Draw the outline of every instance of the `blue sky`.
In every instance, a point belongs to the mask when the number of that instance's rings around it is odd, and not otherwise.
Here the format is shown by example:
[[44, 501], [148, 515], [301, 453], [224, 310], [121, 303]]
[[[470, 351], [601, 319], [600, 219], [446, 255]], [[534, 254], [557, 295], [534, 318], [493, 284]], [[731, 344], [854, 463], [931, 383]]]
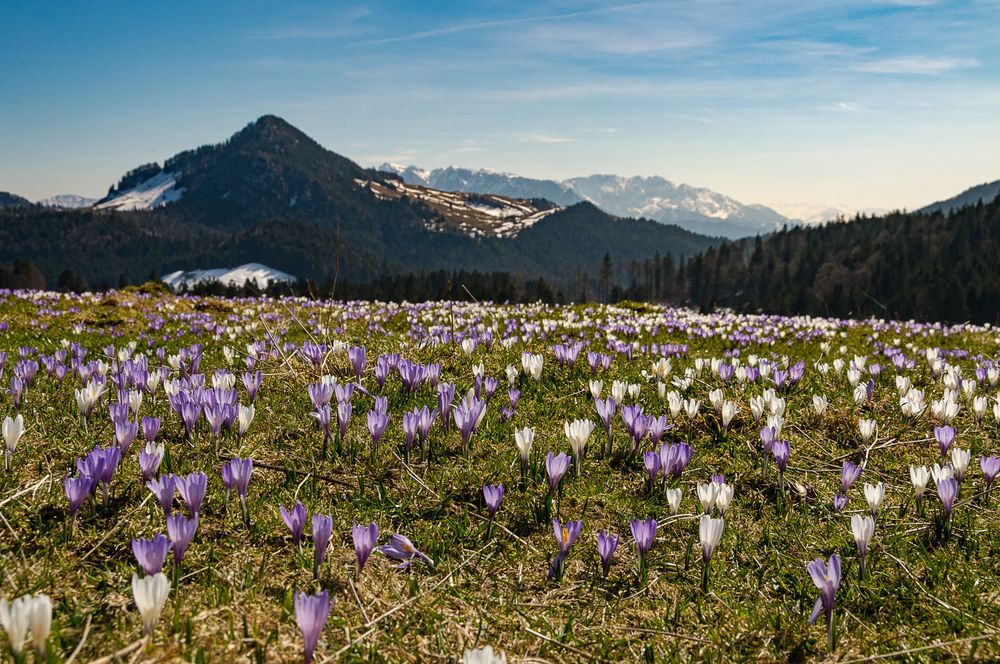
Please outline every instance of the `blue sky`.
[[35, 2], [0, 4], [3, 103], [0, 107], [0, 187], [33, 199], [63, 192], [99, 196], [127, 169], [201, 144], [219, 142], [265, 112], [282, 116], [327, 147], [367, 165], [387, 160], [430, 167], [454, 164], [552, 178], [601, 173], [658, 175], [788, 211], [798, 204], [912, 209], [1000, 175], [1000, 1], [866, 0], [755, 2], [673, 1], [612, 4], [588, 1], [287, 3], [263, 2]]

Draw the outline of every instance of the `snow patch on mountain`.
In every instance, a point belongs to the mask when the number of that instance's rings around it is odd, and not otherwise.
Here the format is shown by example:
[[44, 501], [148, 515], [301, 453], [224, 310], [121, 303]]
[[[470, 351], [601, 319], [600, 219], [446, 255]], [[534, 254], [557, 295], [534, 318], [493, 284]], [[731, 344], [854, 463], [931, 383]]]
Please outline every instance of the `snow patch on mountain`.
[[171, 173], [162, 171], [130, 188], [115, 192], [105, 199], [93, 206], [98, 209], [129, 210], [150, 210], [179, 200], [184, 190], [175, 186], [180, 175], [179, 171]]
[[564, 208], [558, 207], [541, 207], [527, 200], [509, 198], [498, 195], [445, 191], [407, 182], [408, 176], [400, 175], [396, 177], [386, 178], [382, 181], [358, 179], [354, 181], [358, 186], [369, 190], [377, 199], [388, 200], [403, 198], [420, 201], [432, 214], [425, 219], [424, 224], [427, 229], [436, 232], [455, 232], [472, 237], [488, 237], [511, 238], [533, 225], [550, 214]]
[[296, 280], [295, 276], [259, 263], [249, 263], [233, 268], [199, 269], [186, 271], [180, 270], [164, 275], [161, 280], [172, 289], [189, 288], [202, 283], [215, 281], [225, 285], [242, 286], [248, 281], [255, 281], [258, 287], [265, 288], [273, 283], [290, 283]]
[[49, 197], [38, 200], [36, 204], [46, 207], [68, 209], [77, 209], [90, 207], [100, 199], [91, 198], [70, 194], [62, 194]]

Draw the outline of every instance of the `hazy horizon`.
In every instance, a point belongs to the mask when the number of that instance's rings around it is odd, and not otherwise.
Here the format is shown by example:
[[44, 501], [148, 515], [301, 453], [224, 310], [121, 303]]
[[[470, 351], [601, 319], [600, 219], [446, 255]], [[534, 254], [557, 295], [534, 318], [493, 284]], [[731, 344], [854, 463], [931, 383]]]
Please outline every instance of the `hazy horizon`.
[[598, 173], [660, 176], [796, 215], [792, 210], [824, 207], [914, 209], [1000, 177], [996, 153], [1000, 145], [1000, 5], [996, 1], [947, 3], [922, 0], [781, 3], [647, 2], [615, 4], [558, 1], [508, 4], [500, 11], [486, 3], [443, 2], [421, 7], [390, 3], [277, 7], [262, 2], [206, 9], [195, 3], [148, 7], [109, 2], [98, 12], [88, 7], [40, 3], [0, 9], [9, 36], [1, 45], [9, 103], [0, 108], [0, 188], [35, 200], [61, 193], [99, 197], [128, 169], [204, 144], [223, 140], [262, 114], [278, 114], [328, 148], [368, 166], [389, 160], [428, 168], [455, 165], [555, 180]]

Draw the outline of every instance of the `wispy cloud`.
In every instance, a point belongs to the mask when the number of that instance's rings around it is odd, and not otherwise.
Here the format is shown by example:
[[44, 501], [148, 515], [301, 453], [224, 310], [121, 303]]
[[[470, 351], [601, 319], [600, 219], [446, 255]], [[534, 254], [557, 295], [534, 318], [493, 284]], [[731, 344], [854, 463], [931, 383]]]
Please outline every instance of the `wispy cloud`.
[[869, 73], [886, 74], [938, 75], [955, 70], [973, 68], [979, 66], [980, 62], [977, 58], [961, 57], [935, 57], [919, 55], [915, 56], [904, 56], [875, 59], [860, 63], [855, 67], [857, 71]]
[[530, 132], [528, 133], [517, 133], [513, 134], [513, 138], [520, 142], [528, 143], [551, 144], [559, 144], [576, 142], [578, 139], [563, 136], [559, 136], [540, 132]]
[[413, 32], [406, 34], [360, 42], [357, 46], [374, 46], [446, 36], [460, 33], [535, 23], [554, 22], [581, 17], [612, 13], [648, 6], [656, 3], [641, 2], [623, 5], [536, 16], [526, 16], [508, 19], [476, 21], [449, 25]]

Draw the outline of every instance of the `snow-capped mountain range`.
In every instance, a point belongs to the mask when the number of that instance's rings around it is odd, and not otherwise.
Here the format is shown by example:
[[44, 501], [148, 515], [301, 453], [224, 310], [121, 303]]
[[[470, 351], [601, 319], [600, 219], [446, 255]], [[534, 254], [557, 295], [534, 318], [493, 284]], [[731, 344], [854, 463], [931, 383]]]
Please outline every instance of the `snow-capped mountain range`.
[[560, 181], [535, 179], [484, 169], [475, 170], [455, 167], [427, 170], [412, 166], [386, 163], [376, 167], [379, 171], [396, 174], [408, 184], [443, 190], [499, 195], [522, 199], [543, 198], [559, 205], [569, 205], [583, 201], [591, 202], [612, 215], [627, 217], [643, 217], [666, 223], [675, 224], [697, 233], [734, 238], [770, 233], [788, 224], [800, 223], [762, 205], [748, 205], [708, 189], [673, 183], [659, 176], [643, 177], [624, 177], [613, 175], [593, 175]]
[[295, 281], [296, 277], [285, 272], [257, 263], [249, 263], [233, 268], [202, 269], [183, 271], [176, 271], [163, 276], [161, 280], [172, 289], [189, 288], [204, 282], [216, 281], [224, 285], [242, 286], [248, 281], [255, 281], [259, 288], [265, 288], [272, 283], [290, 283]]
[[90, 207], [100, 199], [90, 198], [72, 194], [62, 194], [53, 196], [36, 201], [36, 204], [46, 207], [69, 209], [76, 209]]

